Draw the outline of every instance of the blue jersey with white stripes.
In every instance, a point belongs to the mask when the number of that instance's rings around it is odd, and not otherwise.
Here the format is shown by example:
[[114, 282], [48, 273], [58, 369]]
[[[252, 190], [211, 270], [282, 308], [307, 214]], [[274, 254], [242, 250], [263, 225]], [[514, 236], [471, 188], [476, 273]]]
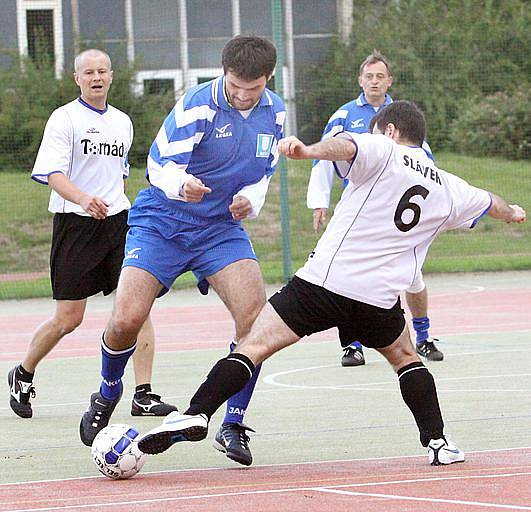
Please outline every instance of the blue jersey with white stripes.
[[[335, 136], [339, 132], [345, 131], [357, 133], [365, 133], [369, 131], [370, 122], [377, 113], [392, 102], [392, 98], [386, 94], [385, 101], [380, 107], [376, 108], [369, 104], [363, 92], [356, 99], [349, 102], [340, 107], [330, 118], [323, 132], [322, 139], [324, 139]], [[313, 167], [317, 164], [318, 160], [314, 160]]]
[[[228, 103], [223, 92], [224, 76], [197, 86], [189, 90], [177, 103], [166, 119], [150, 149], [148, 158], [147, 175], [157, 197], [161, 202], [169, 204], [182, 216], [201, 223], [232, 218], [228, 209], [235, 195], [247, 187], [259, 186], [263, 181], [266, 187], [278, 161], [278, 140], [282, 138], [285, 109], [283, 101], [274, 93], [266, 88], [258, 103], [246, 117]], [[205, 195], [200, 203], [189, 203], [184, 201], [181, 195], [183, 180], [189, 173], [199, 179], [213, 191]]]

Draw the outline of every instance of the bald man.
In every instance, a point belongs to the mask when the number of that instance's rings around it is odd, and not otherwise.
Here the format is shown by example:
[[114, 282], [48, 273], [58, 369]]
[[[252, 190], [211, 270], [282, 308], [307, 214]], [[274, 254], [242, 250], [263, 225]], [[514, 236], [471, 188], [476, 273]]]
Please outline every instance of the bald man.
[[[48, 119], [31, 178], [52, 188], [48, 210], [54, 214], [50, 264], [55, 313], [36, 329], [22, 361], [8, 373], [11, 409], [21, 418], [32, 418], [31, 398], [35, 397], [33, 378], [37, 366], [65, 335], [75, 330], [83, 320], [88, 297], [101, 292], [106, 296], [116, 288], [124, 254], [128, 210], [131, 205], [125, 193], [125, 180], [130, 172], [127, 157], [133, 138], [133, 126], [129, 116], [108, 104], [106, 99], [114, 76], [109, 55], [98, 49], [88, 49], [76, 56], [74, 63], [74, 79], [80, 90], [80, 97], [55, 110]], [[132, 403], [131, 414], [135, 416], [165, 416], [177, 408], [163, 402], [160, 396], [152, 393], [150, 385], [154, 352], [154, 335], [152, 323], [148, 317], [138, 336], [138, 348], [134, 361], [137, 388]]]

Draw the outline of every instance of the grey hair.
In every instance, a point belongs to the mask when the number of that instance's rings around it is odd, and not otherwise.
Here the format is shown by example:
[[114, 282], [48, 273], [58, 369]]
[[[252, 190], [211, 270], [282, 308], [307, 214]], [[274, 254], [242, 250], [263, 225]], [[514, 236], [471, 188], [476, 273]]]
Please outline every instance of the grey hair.
[[74, 72], [78, 72], [82, 64], [84, 57], [88, 55], [95, 56], [104, 56], [108, 61], [109, 69], [112, 69], [112, 65], [111, 60], [108, 54], [102, 50], [96, 49], [88, 49], [81, 52], [75, 57], [74, 62]]

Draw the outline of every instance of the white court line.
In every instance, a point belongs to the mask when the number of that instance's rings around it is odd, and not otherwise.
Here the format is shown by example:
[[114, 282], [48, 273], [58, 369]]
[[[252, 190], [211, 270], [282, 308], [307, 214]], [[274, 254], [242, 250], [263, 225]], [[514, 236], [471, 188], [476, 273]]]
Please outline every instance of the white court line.
[[[425, 458], [425, 455], [417, 455], [410, 455], [388, 456], [347, 459], [321, 460], [301, 462], [292, 462], [272, 464], [261, 464], [253, 465], [253, 468], [270, 468], [274, 469], [278, 467], [300, 466], [332, 464], [338, 464], [362, 462], [375, 462], [392, 460]], [[100, 475], [95, 476], [74, 477], [70, 478], [30, 481], [7, 483], [0, 483], [0, 487], [9, 486], [37, 484], [93, 479], [106, 479]], [[191, 472], [199, 472], [212, 471], [216, 472], [230, 470], [229, 468], [210, 467], [212, 468], [193, 468], [174, 470], [165, 470], [149, 472], [142, 472], [143, 475], [153, 475], [170, 473], [175, 474]], [[531, 450], [531, 446], [522, 446], [518, 447], [468, 451], [467, 450], [466, 455], [479, 454], [484, 454]]]
[[419, 501], [433, 503], [443, 503], [459, 505], [465, 505], [513, 510], [531, 510], [531, 507], [521, 506], [516, 505], [498, 504], [487, 502], [482, 502], [433, 498], [426, 498], [416, 497], [397, 495], [374, 493], [356, 492], [337, 490], [326, 488], [315, 488], [311, 490], [320, 492], [354, 496], [362, 496], [386, 498], [392, 500]]
[[[350, 391], [354, 390], [359, 391], [394, 391], [396, 388], [396, 379], [387, 381], [364, 383], [349, 384], [334, 386], [304, 385], [282, 383], [277, 381], [278, 377], [328, 368], [336, 368], [338, 364], [334, 364], [306, 367], [282, 371], [267, 375], [262, 380], [264, 383], [272, 386], [293, 389], [312, 390], [346, 390]], [[523, 373], [521, 374], [506, 374], [477, 376], [473, 376], [437, 378], [437, 383], [448, 381], [463, 381], [483, 379], [509, 378], [520, 377], [530, 377], [531, 373]], [[492, 390], [478, 389], [438, 390], [442, 392], [481, 392], [485, 391], [500, 392], [513, 392], [517, 391], [528, 392], [528, 389], [511, 389], [497, 388]], [[394, 386], [391, 388], [374, 388], [374, 386]]]
[[531, 507], [527, 507], [515, 505], [506, 505], [482, 502], [478, 502], [432, 498], [423, 498], [395, 495], [348, 491], [339, 490], [339, 488], [352, 487], [386, 485], [430, 481], [463, 480], [493, 478], [504, 478], [518, 476], [531, 475], [531, 471], [522, 473], [516, 473], [484, 475], [470, 475], [447, 477], [438, 477], [405, 481], [375, 482], [368, 482], [361, 484], [347, 484], [335, 486], [303, 487], [286, 487], [282, 488], [210, 494], [206, 494], [137, 500], [111, 502], [91, 504], [22, 509], [15, 509], [5, 512], [39, 512], [52, 511], [79, 510], [91, 507], [104, 507], [117, 506], [140, 505], [155, 503], [168, 503], [168, 502], [242, 496], [262, 495], [312, 491], [355, 496], [369, 496], [400, 500], [415, 501], [437, 502], [455, 504], [460, 504], [516, 510], [531, 510]]

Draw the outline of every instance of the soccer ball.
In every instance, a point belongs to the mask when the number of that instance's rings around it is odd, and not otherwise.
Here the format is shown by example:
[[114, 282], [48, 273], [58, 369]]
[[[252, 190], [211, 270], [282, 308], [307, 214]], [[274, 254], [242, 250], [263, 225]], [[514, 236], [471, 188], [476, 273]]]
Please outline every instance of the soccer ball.
[[106, 427], [99, 432], [95, 438], [91, 449], [93, 460], [100, 472], [104, 475], [114, 480], [130, 478], [140, 471], [144, 464], [146, 455], [139, 450], [137, 442], [140, 433], [134, 427], [124, 424], [113, 424]]

